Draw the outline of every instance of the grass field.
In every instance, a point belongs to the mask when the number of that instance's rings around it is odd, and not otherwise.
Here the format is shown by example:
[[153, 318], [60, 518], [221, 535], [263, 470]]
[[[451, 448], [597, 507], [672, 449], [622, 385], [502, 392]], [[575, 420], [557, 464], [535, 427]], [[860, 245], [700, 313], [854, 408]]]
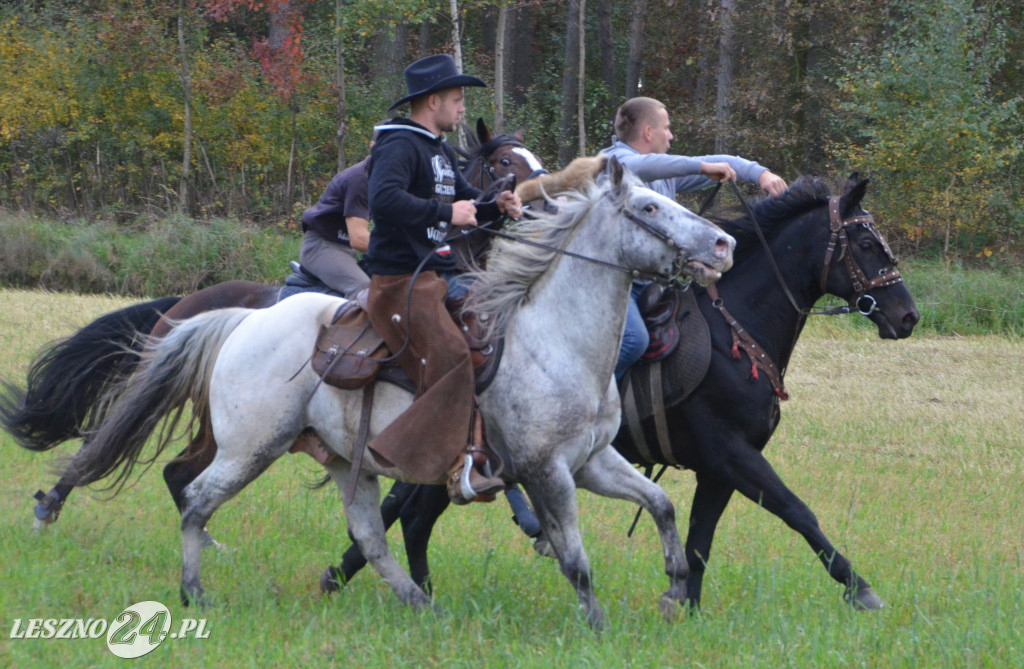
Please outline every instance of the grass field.
[[[453, 508], [435, 528], [431, 557], [439, 613], [416, 613], [403, 608], [376, 574], [366, 570], [332, 599], [319, 595], [318, 576], [348, 545], [335, 489], [308, 490], [322, 472], [305, 456], [288, 456], [216, 515], [209, 529], [229, 550], [204, 553], [204, 584], [220, 605], [200, 612], [179, 604], [180, 544], [176, 512], [163, 486], [159, 464], [111, 501], [98, 491], [80, 491], [71, 498], [58, 523], [38, 536], [31, 531], [33, 491], [52, 487], [52, 454], [31, 454], [0, 433], [0, 666], [125, 666], [100, 639], [10, 639], [15, 618], [113, 618], [136, 601], [155, 600], [168, 606], [176, 628], [183, 617], [205, 618], [209, 638], [167, 640], [136, 663], [152, 666], [524, 667], [1001, 667], [1018, 666], [1024, 650], [1024, 476], [1024, 439], [1022, 435], [1024, 342], [998, 337], [942, 337], [927, 334], [899, 342], [879, 341], [873, 332], [834, 319], [810, 324], [790, 365], [782, 424], [767, 453], [782, 477], [813, 508], [826, 532], [888, 604], [880, 613], [856, 613], [841, 602], [841, 592], [800, 537], [748, 500], [735, 498], [722, 520], [705, 583], [702, 613], [672, 626], [662, 620], [655, 605], [666, 584], [657, 536], [648, 518], [631, 540], [624, 537], [635, 509], [583, 493], [580, 497], [583, 533], [610, 628], [600, 636], [589, 631], [555, 562], [537, 557], [512, 523], [503, 503]], [[0, 376], [22, 383], [27, 362], [44, 342], [66, 334], [127, 300], [4, 290], [0, 294]], [[684, 525], [694, 484], [690, 472], [670, 472], [662, 479]], [[393, 532], [392, 548], [403, 555], [401, 535]]]

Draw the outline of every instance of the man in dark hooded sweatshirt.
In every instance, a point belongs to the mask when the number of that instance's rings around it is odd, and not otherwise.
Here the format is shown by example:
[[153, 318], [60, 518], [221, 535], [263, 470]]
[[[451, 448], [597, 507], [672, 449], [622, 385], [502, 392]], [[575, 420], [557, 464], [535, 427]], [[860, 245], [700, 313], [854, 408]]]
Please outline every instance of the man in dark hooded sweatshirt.
[[[494, 203], [477, 206], [474, 202], [481, 192], [468, 184], [457, 169], [456, 152], [444, 142], [443, 133], [453, 131], [464, 112], [463, 86], [486, 86], [479, 78], [459, 74], [452, 57], [438, 54], [417, 61], [404, 70], [408, 93], [388, 110], [410, 101], [411, 111], [408, 118], [397, 117], [375, 128], [378, 138], [373, 148], [369, 188], [370, 213], [374, 224], [365, 260], [370, 272], [369, 318], [393, 352], [408, 342], [399, 362], [418, 387], [415, 402], [367, 446], [421, 482], [447, 480], [449, 494], [455, 504], [465, 504], [479, 498], [488, 499], [505, 487], [501, 479], [485, 475], [478, 467], [487, 461], [479, 445], [473, 445], [474, 375], [468, 346], [446, 311], [445, 300], [456, 271], [454, 260], [444, 241], [452, 227], [476, 226], [478, 220], [493, 220], [503, 213], [516, 217], [522, 214], [520, 200], [512, 191], [503, 192]], [[469, 486], [464, 485], [463, 470], [469, 465]], [[425, 258], [423, 269], [413, 282], [413, 273]], [[408, 315], [406, 310], [410, 284], [413, 288]]]

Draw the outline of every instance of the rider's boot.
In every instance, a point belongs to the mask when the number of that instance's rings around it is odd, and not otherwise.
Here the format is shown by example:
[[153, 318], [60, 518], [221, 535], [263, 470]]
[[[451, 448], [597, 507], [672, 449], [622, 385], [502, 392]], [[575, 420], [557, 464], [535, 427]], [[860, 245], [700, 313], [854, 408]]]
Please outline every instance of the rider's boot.
[[453, 464], [447, 477], [447, 491], [452, 502], [457, 505], [464, 505], [475, 501], [484, 502], [494, 501], [496, 493], [505, 490], [505, 482], [499, 477], [501, 466], [496, 473], [491, 468], [485, 444], [482, 416], [478, 409], [474, 409], [473, 428], [470, 443]]

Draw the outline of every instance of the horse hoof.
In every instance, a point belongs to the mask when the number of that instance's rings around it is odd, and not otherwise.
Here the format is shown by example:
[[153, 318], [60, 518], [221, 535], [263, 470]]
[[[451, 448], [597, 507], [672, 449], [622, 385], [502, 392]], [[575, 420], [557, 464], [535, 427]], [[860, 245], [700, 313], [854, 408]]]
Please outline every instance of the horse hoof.
[[871, 587], [848, 590], [844, 599], [857, 610], [864, 611], [872, 611], [884, 609], [884, 603]]
[[549, 541], [543, 537], [539, 537], [533, 544], [533, 548], [538, 555], [542, 557], [555, 558], [557, 557]]
[[658, 606], [661, 613], [667, 622], [672, 623], [680, 621], [684, 616], [688, 608], [685, 602], [679, 600], [673, 597], [668, 593], [664, 593], [659, 600]]
[[214, 540], [209, 533], [204, 527], [201, 537], [201, 548], [205, 549], [206, 548], [213, 547], [221, 551], [226, 550], [226, 546]]
[[320, 588], [322, 593], [328, 595], [338, 592], [345, 583], [342, 573], [332, 566], [328, 566], [324, 571], [320, 579]]
[[200, 609], [206, 609], [213, 608], [213, 604], [205, 597], [204, 590], [200, 587], [193, 590], [188, 590], [183, 585], [180, 589], [180, 596], [183, 607], [188, 607], [193, 605]]
[[605, 616], [601, 607], [596, 604], [591, 610], [586, 613], [586, 619], [589, 626], [594, 632], [599, 633], [604, 631], [606, 627], [606, 623]]

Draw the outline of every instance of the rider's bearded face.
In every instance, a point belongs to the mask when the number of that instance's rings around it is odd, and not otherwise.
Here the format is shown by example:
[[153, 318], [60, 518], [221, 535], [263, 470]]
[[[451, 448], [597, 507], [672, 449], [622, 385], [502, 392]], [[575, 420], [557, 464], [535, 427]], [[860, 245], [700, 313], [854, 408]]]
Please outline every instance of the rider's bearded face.
[[462, 88], [455, 88], [442, 91], [438, 94], [440, 102], [439, 106], [436, 111], [435, 122], [438, 128], [442, 132], [450, 132], [454, 130], [461, 119], [465, 112], [464, 101], [464, 93]]

